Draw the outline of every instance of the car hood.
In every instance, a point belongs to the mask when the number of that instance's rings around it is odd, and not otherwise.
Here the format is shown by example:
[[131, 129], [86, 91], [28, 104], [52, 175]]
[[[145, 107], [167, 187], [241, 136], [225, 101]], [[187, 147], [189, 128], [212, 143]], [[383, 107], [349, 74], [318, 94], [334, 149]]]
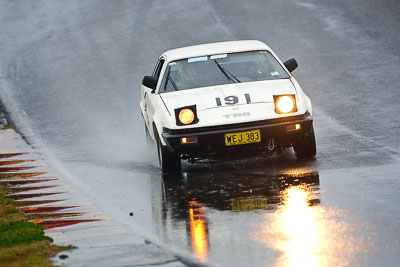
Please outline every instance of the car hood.
[[[290, 94], [296, 94], [296, 91], [292, 82], [288, 79], [281, 79], [279, 80], [274, 80], [253, 82], [229, 84], [224, 85], [192, 89], [174, 92], [162, 93], [160, 95], [171, 115], [174, 114], [174, 109], [186, 106], [196, 105], [197, 111], [202, 111], [210, 109], [221, 109], [238, 105], [244, 105], [262, 103], [274, 103], [273, 95]], [[232, 100], [231, 96], [237, 97], [237, 103], [234, 105], [230, 104]]]

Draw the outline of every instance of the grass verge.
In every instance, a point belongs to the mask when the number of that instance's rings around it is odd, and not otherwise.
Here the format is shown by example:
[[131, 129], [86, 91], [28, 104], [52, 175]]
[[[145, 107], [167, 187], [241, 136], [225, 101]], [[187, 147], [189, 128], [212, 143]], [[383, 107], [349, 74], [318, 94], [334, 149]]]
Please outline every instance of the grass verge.
[[[0, 266], [53, 266], [49, 258], [55, 255], [60, 251], [73, 249], [73, 246], [57, 246], [52, 244], [53, 240], [51, 238], [44, 235], [44, 227], [40, 225], [29, 222], [27, 218], [23, 213], [22, 210], [17, 207], [14, 201], [6, 197], [7, 194], [13, 193], [12, 189], [9, 188], [6, 183], [0, 182]], [[0, 174], [0, 180], [7, 178], [8, 175]]]

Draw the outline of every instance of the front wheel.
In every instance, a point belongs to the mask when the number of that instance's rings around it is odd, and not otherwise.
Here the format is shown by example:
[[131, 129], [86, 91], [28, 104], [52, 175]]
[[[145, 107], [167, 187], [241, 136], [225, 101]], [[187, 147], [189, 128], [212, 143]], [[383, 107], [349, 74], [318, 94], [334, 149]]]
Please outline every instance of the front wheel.
[[177, 154], [168, 150], [167, 148], [163, 146], [159, 137], [155, 132], [156, 137], [157, 147], [157, 151], [159, 163], [159, 165], [161, 168], [163, 173], [179, 172], [181, 168], [181, 162], [180, 155]]
[[301, 159], [302, 158], [313, 158], [316, 154], [316, 144], [314, 130], [314, 129], [312, 125], [310, 131], [302, 136], [293, 146], [297, 158]]

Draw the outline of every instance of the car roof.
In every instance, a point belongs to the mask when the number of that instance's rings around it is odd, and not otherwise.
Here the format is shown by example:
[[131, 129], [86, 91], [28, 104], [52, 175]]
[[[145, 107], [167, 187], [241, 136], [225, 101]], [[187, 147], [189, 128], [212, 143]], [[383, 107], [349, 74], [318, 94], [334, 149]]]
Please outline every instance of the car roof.
[[171, 50], [165, 52], [161, 55], [169, 62], [181, 59], [196, 57], [200, 56], [213, 55], [219, 54], [241, 52], [248, 51], [263, 50], [272, 51], [265, 43], [257, 40], [242, 40], [240, 41], [236, 41], [220, 42], [204, 44], [184, 47]]

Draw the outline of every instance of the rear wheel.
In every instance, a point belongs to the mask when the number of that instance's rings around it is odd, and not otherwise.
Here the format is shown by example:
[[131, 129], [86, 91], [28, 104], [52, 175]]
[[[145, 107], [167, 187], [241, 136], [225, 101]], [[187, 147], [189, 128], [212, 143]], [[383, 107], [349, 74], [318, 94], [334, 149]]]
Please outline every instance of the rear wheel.
[[314, 130], [313, 126], [312, 125], [310, 131], [302, 136], [293, 146], [297, 158], [313, 158], [316, 154], [316, 144]]
[[179, 172], [181, 168], [181, 162], [180, 155], [177, 154], [168, 150], [165, 146], [163, 146], [159, 137], [157, 133], [155, 133], [157, 145], [157, 151], [159, 163], [159, 165], [161, 168], [163, 173]]

